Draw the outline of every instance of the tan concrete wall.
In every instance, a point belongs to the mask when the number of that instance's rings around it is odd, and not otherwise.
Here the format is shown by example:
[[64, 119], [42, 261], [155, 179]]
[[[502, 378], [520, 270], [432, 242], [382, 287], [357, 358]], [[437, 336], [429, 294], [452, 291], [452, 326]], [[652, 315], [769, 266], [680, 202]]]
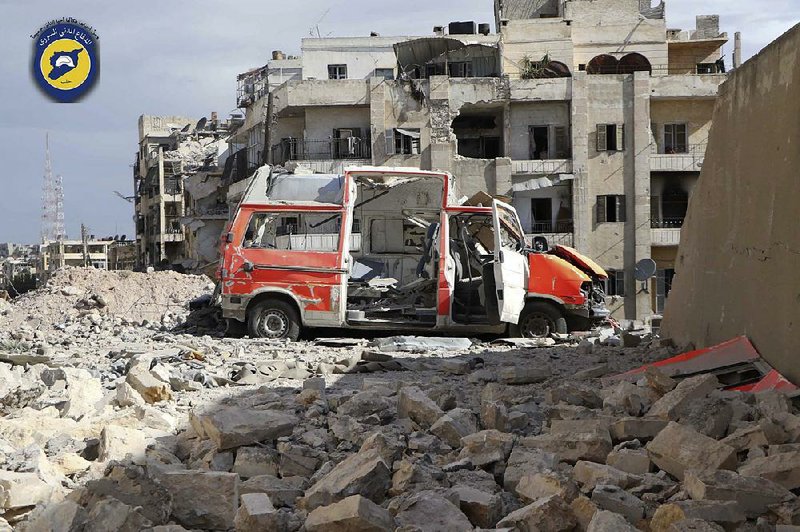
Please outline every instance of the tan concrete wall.
[[651, 122], [653, 126], [653, 134], [659, 146], [663, 148], [664, 136], [664, 124], [671, 123], [685, 123], [688, 127], [688, 144], [706, 144], [711, 126], [714, 104], [714, 100], [690, 99], [683, 100], [660, 100], [651, 102]]
[[349, 128], [360, 128], [362, 137], [370, 130], [370, 118], [369, 108], [365, 107], [310, 107], [305, 109], [305, 138], [309, 140], [326, 140], [332, 138], [334, 129]]
[[515, 160], [525, 160], [530, 159], [530, 139], [529, 126], [547, 126], [551, 125], [569, 128], [570, 122], [570, 108], [568, 102], [543, 102], [541, 103], [513, 103], [510, 107], [510, 142], [511, 146], [510, 157]]
[[691, 199], [688, 217], [683, 228], [675, 281], [666, 309], [663, 333], [680, 343], [690, 341], [699, 346], [712, 345], [742, 334], [748, 335], [761, 354], [786, 376], [800, 384], [797, 343], [800, 330], [800, 232], [797, 228], [800, 181], [797, 176], [800, 165], [800, 120], [800, 100], [796, 97], [800, 84], [800, 25], [795, 27], [737, 70], [721, 88], [708, 149], [700, 179]]

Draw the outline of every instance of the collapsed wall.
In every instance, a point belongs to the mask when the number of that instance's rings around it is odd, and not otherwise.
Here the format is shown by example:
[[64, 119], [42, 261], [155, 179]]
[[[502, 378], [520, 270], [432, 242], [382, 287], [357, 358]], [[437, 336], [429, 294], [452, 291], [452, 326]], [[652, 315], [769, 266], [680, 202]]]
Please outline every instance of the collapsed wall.
[[800, 329], [800, 232], [797, 227], [800, 213], [800, 124], [800, 28], [798, 24], [737, 70], [721, 88], [714, 113], [708, 148], [698, 185], [693, 192], [686, 221], [683, 227], [674, 283], [667, 304], [663, 326], [664, 334], [680, 342], [690, 341], [699, 347], [712, 345], [745, 333], [765, 358], [789, 379], [800, 385], [800, 368], [796, 337]]

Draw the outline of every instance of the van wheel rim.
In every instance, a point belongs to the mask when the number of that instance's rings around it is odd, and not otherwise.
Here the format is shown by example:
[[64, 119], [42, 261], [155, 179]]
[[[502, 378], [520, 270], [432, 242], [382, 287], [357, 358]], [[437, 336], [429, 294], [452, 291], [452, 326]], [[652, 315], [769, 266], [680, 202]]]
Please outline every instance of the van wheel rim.
[[523, 336], [527, 338], [544, 338], [548, 337], [554, 329], [554, 325], [548, 317], [542, 314], [532, 314], [524, 318], [520, 328]]
[[269, 309], [260, 314], [258, 324], [258, 331], [262, 337], [271, 338], [279, 338], [284, 337], [289, 327], [288, 318], [282, 311], [274, 309]]

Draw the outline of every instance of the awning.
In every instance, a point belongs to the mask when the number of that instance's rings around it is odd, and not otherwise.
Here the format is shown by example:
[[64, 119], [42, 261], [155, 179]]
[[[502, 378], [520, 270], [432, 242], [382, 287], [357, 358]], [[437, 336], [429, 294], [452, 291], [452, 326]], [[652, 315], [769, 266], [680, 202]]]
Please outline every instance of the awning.
[[574, 179], [574, 174], [557, 174], [551, 176], [533, 177], [522, 182], [513, 184], [512, 189], [513, 192], [519, 192], [532, 191], [555, 186]]
[[420, 130], [416, 130], [416, 131], [399, 128], [396, 128], [396, 132], [403, 135], [408, 136], [415, 139], [419, 139], [421, 136]]
[[422, 66], [434, 59], [450, 52], [462, 49], [468, 46], [477, 45], [493, 48], [498, 46], [496, 42], [486, 42], [483, 40], [463, 38], [463, 39], [451, 37], [426, 37], [397, 43], [395, 43], [394, 48], [399, 65], [415, 65]]

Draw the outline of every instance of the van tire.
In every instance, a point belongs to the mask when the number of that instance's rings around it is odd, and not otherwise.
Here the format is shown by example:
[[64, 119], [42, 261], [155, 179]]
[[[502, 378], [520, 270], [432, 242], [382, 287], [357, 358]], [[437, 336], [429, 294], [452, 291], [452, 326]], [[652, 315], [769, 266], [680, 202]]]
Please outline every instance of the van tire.
[[531, 338], [548, 338], [552, 333], [561, 334], [568, 334], [568, 329], [566, 319], [557, 307], [549, 303], [540, 301], [534, 301], [527, 304], [520, 315], [519, 324], [510, 326], [510, 334], [512, 337]]
[[267, 299], [257, 303], [248, 311], [247, 324], [248, 332], [251, 338], [284, 339], [296, 341], [300, 334], [300, 321], [297, 311], [294, 306], [285, 301], [277, 299]]

